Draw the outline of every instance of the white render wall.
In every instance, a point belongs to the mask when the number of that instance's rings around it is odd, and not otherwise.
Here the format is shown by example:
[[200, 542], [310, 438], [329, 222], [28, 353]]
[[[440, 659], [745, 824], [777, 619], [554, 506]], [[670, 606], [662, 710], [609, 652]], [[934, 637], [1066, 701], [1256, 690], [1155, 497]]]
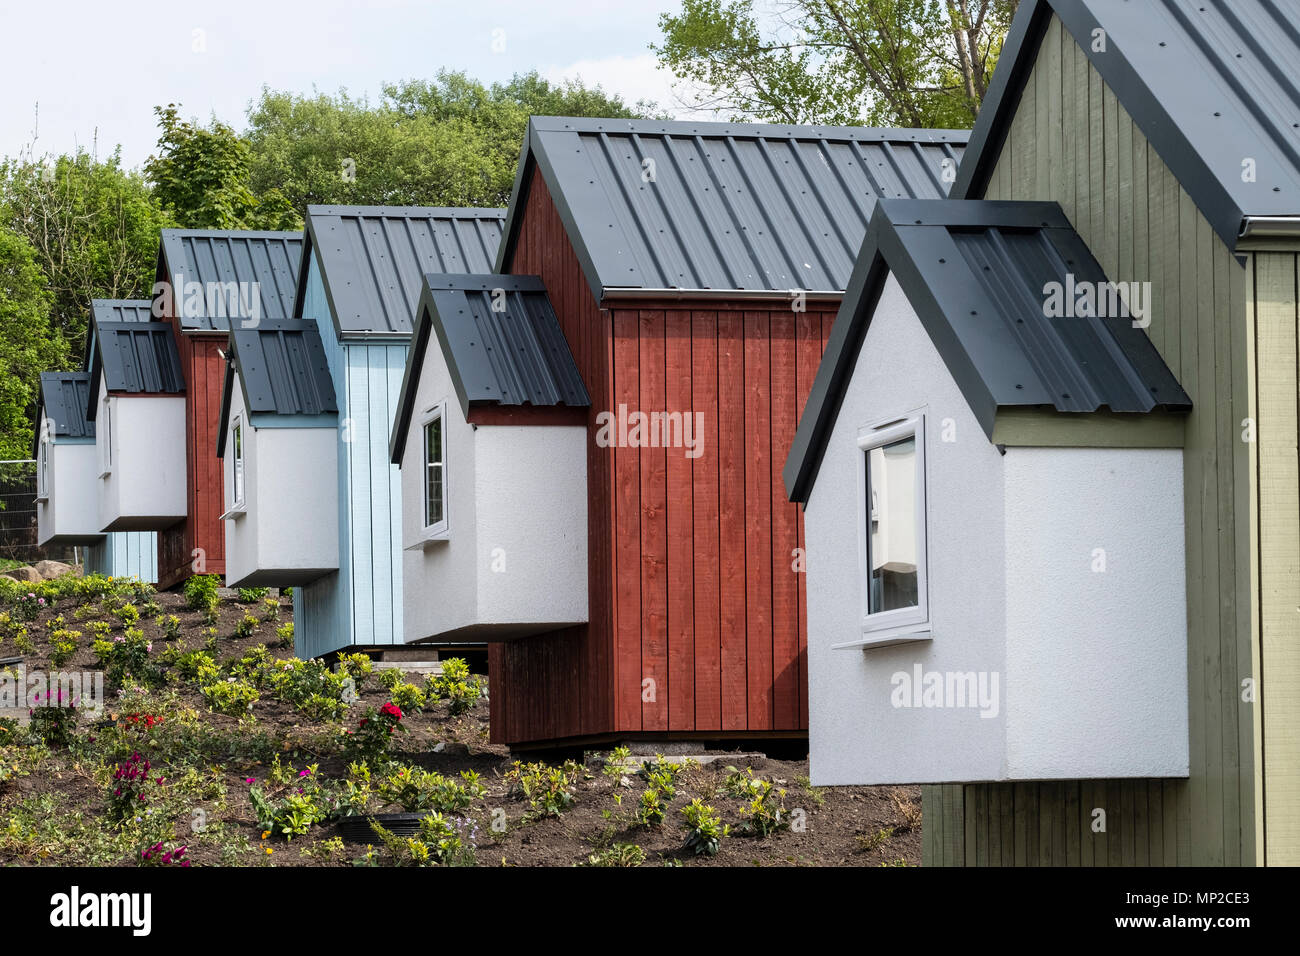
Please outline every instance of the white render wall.
[[[403, 615], [406, 641], [512, 639], [588, 620], [586, 492], [586, 429], [573, 426], [474, 426], [465, 421], [437, 338], [430, 337], [401, 467], [403, 552]], [[424, 541], [423, 427], [431, 407], [443, 402], [448, 531], [441, 540]]]
[[[185, 518], [187, 480], [185, 396], [110, 396], [107, 414], [111, 416], [111, 427], [107, 430], [97, 418], [94, 475], [101, 473], [101, 446], [110, 432], [113, 446], [111, 472], [99, 478], [98, 495], [99, 531], [138, 531], [161, 530]], [[102, 377], [98, 387], [99, 418], [106, 414], [102, 402], [105, 390]]]
[[[809, 499], [806, 514], [811, 778], [816, 785], [918, 783], [1177, 775], [1187, 773], [1187, 705], [1180, 450], [1008, 448], [1005, 457], [988, 441], [896, 280], [891, 275], [879, 301]], [[919, 410], [925, 413], [930, 639], [885, 647], [831, 648], [861, 637], [863, 573], [857, 537], [861, 516], [858, 430]], [[958, 691], [982, 685], [987, 697], [962, 706]], [[1092, 572], [1093, 548], [1106, 548], [1108, 571]]]
[[[37, 544], [84, 544], [100, 540], [96, 478], [98, 472], [95, 443], [88, 439], [77, 440], [46, 438], [46, 445], [49, 457], [47, 499], [37, 501]], [[40, 428], [45, 429], [45, 417], [42, 413]]]
[[223, 462], [224, 511], [234, 507], [234, 443], [229, 429], [237, 417], [243, 422], [244, 470], [244, 514], [225, 520], [226, 576], [227, 586], [298, 586], [339, 568], [337, 460], [338, 429], [334, 427], [255, 427], [248, 417], [241, 388], [237, 380], [232, 395]]

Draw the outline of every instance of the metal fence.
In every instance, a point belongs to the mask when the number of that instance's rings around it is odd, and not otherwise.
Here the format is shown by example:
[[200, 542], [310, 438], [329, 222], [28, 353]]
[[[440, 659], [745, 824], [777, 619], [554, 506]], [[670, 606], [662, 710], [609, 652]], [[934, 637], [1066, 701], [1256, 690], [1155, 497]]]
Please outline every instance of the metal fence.
[[0, 460], [0, 559], [14, 560], [29, 564], [45, 559], [68, 561], [74, 559], [74, 549], [67, 546], [43, 547], [37, 545], [36, 479], [36, 462], [32, 460]]

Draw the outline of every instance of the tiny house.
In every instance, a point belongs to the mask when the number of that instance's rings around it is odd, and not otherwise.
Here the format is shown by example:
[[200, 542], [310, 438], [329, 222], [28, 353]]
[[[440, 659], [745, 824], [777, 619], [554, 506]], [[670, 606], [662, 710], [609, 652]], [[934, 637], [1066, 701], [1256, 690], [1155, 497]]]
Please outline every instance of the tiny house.
[[301, 586], [338, 568], [338, 525], [333, 500], [336, 489], [338, 446], [337, 406], [320, 335], [314, 322], [283, 320], [266, 322], [252, 329], [231, 328], [215, 455], [223, 461], [226, 580], [230, 587]]
[[313, 206], [308, 209], [292, 316], [317, 325], [337, 409], [335, 477], [329, 493], [314, 503], [318, 514], [328, 508], [337, 511], [337, 567], [295, 590], [295, 652], [301, 657], [321, 656], [353, 647], [376, 649], [403, 643], [401, 490], [399, 469], [389, 461], [389, 444], [416, 311], [427, 273], [488, 273], [501, 235], [502, 211], [490, 209]]
[[37, 473], [37, 545], [93, 545], [103, 538], [98, 519], [98, 500], [95, 476], [96, 454], [94, 425], [85, 417], [92, 383], [89, 373], [43, 373], [40, 377], [37, 426], [33, 452]]
[[194, 573], [224, 574], [223, 474], [214, 450], [227, 364], [221, 354], [231, 327], [255, 328], [260, 322], [288, 318], [292, 306], [302, 241], [302, 233], [166, 229], [162, 231], [153, 300], [153, 316], [172, 328], [185, 382], [185, 509], [175, 523], [159, 532], [158, 549], [159, 586], [175, 586]]
[[798, 510], [780, 492], [780, 468], [873, 207], [880, 197], [940, 198], [955, 177], [966, 132], [533, 117], [527, 130], [496, 273], [540, 277], [590, 400], [586, 423], [588, 622], [490, 646], [492, 741], [525, 748], [676, 736], [738, 740], [804, 736], [807, 710], [802, 534]]
[[401, 389], [391, 445], [391, 462], [401, 467], [404, 618], [407, 641], [514, 640], [585, 623], [588, 618], [587, 551], [586, 424], [589, 399], [541, 281], [535, 277], [428, 275]]
[[185, 385], [171, 328], [164, 322], [100, 322], [96, 317], [85, 417], [95, 425], [95, 460], [92, 471], [97, 475], [97, 518], [100, 531], [155, 531], [168, 527], [185, 515]]
[[[1150, 565], [1123, 571], [1106, 549], [1106, 573], [1159, 580], [1159, 601], [1169, 600], [1169, 567], [1184, 568], [1188, 773], [1135, 778], [1124, 767], [1105, 777], [952, 782], [923, 787], [926, 865], [1294, 865], [1300, 862], [1300, 662], [1295, 637], [1300, 591], [1300, 457], [1297, 451], [1297, 264], [1300, 260], [1300, 101], [1294, 81], [1300, 54], [1293, 5], [1251, 0], [1228, 4], [1134, 3], [1117, 0], [1021, 0], [952, 191], [958, 199], [1057, 203], [1107, 278], [1141, 294], [1145, 334], [1192, 404], [1182, 417], [1181, 469], [1170, 474], [1126, 466], [1123, 495], [1149, 499], [1152, 480], [1182, 499], [1182, 543], [1171, 542]], [[1146, 696], [1155, 725], [1166, 728], [1183, 695]], [[1042, 671], [1052, 681], [1071, 671], [1087, 646], [1061, 650]], [[1140, 550], [1109, 502], [1097, 502], [1111, 516], [1106, 535]], [[1151, 657], [1142, 656], [1144, 677], [1169, 690]], [[1093, 550], [1108, 547], [1096, 540], [1081, 558], [1091, 571]], [[1045, 736], [1024, 738], [1032, 746], [1051, 747]], [[1169, 507], [1155, 504], [1142, 527]], [[1042, 514], [1043, 529], [1060, 528]], [[1147, 761], [1150, 773], [1170, 770]], [[1084, 586], [1100, 587], [1100, 572]]]
[[809, 645], [810, 773], [816, 785], [1177, 777], [1188, 775], [1187, 626], [1183, 554], [1183, 423], [1191, 402], [1112, 284], [1055, 203], [882, 200], [878, 205], [785, 468], [786, 483], [805, 510]]
[[[98, 541], [86, 548], [84, 562], [85, 573], [97, 573], [112, 577], [134, 577], [150, 583], [157, 581], [157, 531], [118, 531], [101, 535]], [[87, 340], [84, 352], [84, 371], [89, 373], [94, 351], [94, 316], [105, 322], [126, 322], [151, 321], [151, 300], [115, 300], [95, 299], [91, 304], [92, 318], [88, 323]], [[88, 422], [87, 427], [93, 430], [93, 423]], [[79, 413], [85, 415], [83, 408]]]

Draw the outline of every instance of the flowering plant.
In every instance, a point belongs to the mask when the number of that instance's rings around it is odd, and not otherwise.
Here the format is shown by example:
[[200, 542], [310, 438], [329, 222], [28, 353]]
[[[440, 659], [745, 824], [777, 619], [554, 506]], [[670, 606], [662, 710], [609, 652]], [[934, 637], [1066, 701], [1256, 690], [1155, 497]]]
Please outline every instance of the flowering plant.
[[347, 730], [344, 745], [345, 756], [351, 760], [381, 761], [387, 754], [393, 735], [399, 730], [406, 732], [402, 723], [403, 715], [401, 708], [390, 701], [386, 703], [377, 711], [372, 707], [367, 709], [355, 730]]
[[29, 710], [30, 721], [29, 728], [37, 736], [41, 737], [48, 746], [66, 746], [71, 740], [78, 720], [77, 700], [70, 698], [65, 701], [62, 694], [62, 688], [56, 688], [54, 694], [46, 693], [43, 702], [41, 692], [35, 692], [33, 699], [35, 706]]
[[108, 803], [109, 817], [116, 822], [123, 822], [132, 818], [148, 802], [150, 790], [163, 783], [163, 778], [151, 776], [151, 763], [136, 751], [126, 762], [115, 766]]
[[159, 841], [141, 850], [141, 866], [167, 866], [172, 865], [187, 868], [191, 866], [190, 861], [183, 858], [188, 850], [187, 846], [183, 845], [171, 850], [165, 850], [163, 842]]
[[18, 597], [14, 604], [15, 613], [19, 620], [34, 621], [47, 604], [47, 600], [33, 592], [29, 592]]

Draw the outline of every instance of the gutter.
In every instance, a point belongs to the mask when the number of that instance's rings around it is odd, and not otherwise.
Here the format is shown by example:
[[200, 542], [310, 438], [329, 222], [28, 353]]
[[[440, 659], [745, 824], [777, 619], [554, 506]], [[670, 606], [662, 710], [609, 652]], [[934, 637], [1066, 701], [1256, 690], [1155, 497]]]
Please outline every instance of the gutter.
[[651, 299], [656, 300], [735, 300], [774, 301], [789, 302], [795, 294], [802, 295], [806, 301], [838, 301], [843, 299], [845, 291], [789, 289], [785, 290], [670, 288], [603, 287], [601, 297], [601, 308], [609, 300]]
[[1243, 221], [1239, 235], [1240, 239], [1255, 238], [1263, 239], [1274, 238], [1300, 238], [1300, 216], [1246, 216]]

